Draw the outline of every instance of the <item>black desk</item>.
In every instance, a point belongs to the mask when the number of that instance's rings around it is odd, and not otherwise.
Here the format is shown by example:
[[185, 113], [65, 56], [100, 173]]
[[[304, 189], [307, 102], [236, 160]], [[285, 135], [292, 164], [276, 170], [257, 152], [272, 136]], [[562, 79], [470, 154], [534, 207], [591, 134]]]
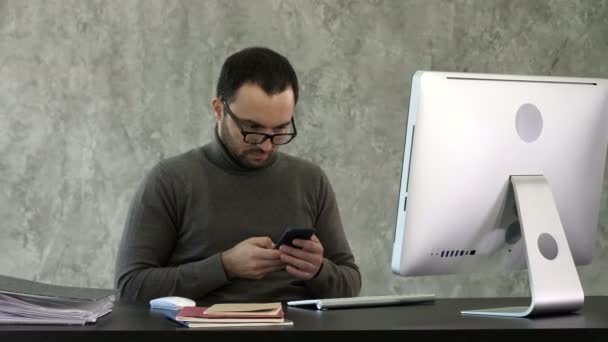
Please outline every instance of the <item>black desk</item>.
[[0, 326], [0, 341], [73, 341], [77, 340], [114, 342], [138, 340], [153, 341], [161, 340], [173, 342], [184, 341], [211, 342], [214, 338], [218, 341], [300, 341], [315, 342], [322, 340], [342, 341], [346, 339], [400, 342], [428, 340], [449, 342], [462, 341], [536, 341], [547, 342], [567, 340], [579, 342], [586, 341], [608, 341], [608, 297], [587, 297], [585, 307], [580, 313], [572, 315], [526, 319], [466, 316], [460, 315], [460, 310], [525, 304], [526, 300], [518, 298], [492, 299], [437, 299], [434, 303], [418, 305], [318, 311], [286, 307], [286, 317], [294, 322], [294, 327], [276, 327], [236, 328], [221, 330], [183, 328], [159, 314], [150, 313], [147, 307], [122, 304], [117, 304], [111, 314], [100, 319], [95, 325], [79, 326]]

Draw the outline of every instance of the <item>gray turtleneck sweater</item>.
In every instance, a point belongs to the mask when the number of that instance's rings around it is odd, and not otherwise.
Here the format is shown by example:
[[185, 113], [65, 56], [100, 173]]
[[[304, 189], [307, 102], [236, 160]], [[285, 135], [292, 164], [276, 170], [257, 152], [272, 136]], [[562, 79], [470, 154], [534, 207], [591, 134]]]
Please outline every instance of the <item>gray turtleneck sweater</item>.
[[[157, 297], [173, 295], [186, 297], [205, 302], [272, 301], [357, 296], [361, 285], [361, 277], [343, 230], [336, 200], [327, 176], [319, 167], [311, 163], [280, 152], [276, 153], [267, 167], [260, 169], [246, 169], [236, 162], [216, 135], [213, 142], [175, 157], [161, 161], [148, 174], [133, 198], [118, 252], [116, 268], [116, 283], [123, 301], [146, 301]], [[245, 239], [256, 236], [269, 236], [275, 243], [286, 227], [314, 227], [324, 248], [324, 263], [318, 275], [309, 281], [298, 280], [283, 270], [269, 274], [260, 280], [227, 279], [219, 253], [229, 249]]]

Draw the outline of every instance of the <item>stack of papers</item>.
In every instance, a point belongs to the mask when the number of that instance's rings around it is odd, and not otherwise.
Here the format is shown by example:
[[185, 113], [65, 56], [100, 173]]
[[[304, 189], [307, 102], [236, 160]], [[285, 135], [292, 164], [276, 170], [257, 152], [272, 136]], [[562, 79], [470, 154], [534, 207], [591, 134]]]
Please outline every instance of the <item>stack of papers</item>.
[[107, 314], [112, 310], [115, 291], [106, 289], [84, 288], [57, 286], [0, 275], [0, 324], [34, 324], [67, 325], [83, 325], [87, 323], [94, 323], [100, 317]]
[[185, 326], [193, 328], [213, 328], [236, 327], [273, 326], [293, 326], [293, 322], [284, 318], [284, 313], [282, 309], [281, 303], [246, 303], [241, 304], [217, 304], [207, 308], [203, 307], [185, 307], [176, 314], [175, 320]]

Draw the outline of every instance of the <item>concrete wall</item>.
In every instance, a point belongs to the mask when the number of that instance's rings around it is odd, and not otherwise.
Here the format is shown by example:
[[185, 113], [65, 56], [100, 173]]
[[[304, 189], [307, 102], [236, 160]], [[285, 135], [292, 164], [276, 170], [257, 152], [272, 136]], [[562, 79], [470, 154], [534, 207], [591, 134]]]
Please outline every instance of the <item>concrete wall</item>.
[[[527, 294], [527, 277], [521, 273], [474, 274], [406, 279], [393, 275], [389, 268], [411, 74], [417, 69], [573, 76], [608, 77], [608, 1], [544, 1], [512, 0], [440, 1], [434, 0], [388, 1], [254, 1], [216, 0], [186, 1], [131, 0], [85, 1], [0, 0], [0, 273], [64, 285], [111, 287], [115, 256], [131, 196], [145, 172], [159, 160], [208, 142], [214, 123], [209, 106], [221, 64], [228, 55], [250, 45], [269, 46], [290, 58], [301, 80], [301, 100], [296, 113], [300, 135], [286, 150], [318, 163], [327, 171], [336, 191], [346, 229], [363, 275], [363, 295], [430, 291], [442, 296], [513, 296]], [[587, 294], [608, 294], [608, 255], [606, 251], [608, 218], [606, 177], [593, 266], [579, 268]]]

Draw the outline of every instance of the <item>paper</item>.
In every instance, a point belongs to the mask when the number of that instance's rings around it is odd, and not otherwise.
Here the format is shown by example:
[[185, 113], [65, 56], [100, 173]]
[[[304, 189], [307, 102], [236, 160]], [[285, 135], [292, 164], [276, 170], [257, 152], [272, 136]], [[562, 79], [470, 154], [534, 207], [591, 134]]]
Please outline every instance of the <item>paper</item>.
[[205, 312], [207, 308], [203, 307], [185, 307], [176, 314], [175, 320], [187, 322], [204, 322], [227, 323], [244, 323], [274, 322], [278, 323], [284, 321], [282, 310], [279, 315], [275, 316], [255, 315], [255, 312], [245, 317], [241, 315], [237, 316], [231, 316], [225, 313], [218, 317], [212, 314], [208, 314]]
[[220, 323], [208, 322], [204, 323], [192, 322], [186, 322], [182, 324], [190, 328], [215, 328], [238, 327], [252, 327], [275, 326], [293, 326], [293, 322], [289, 320], [285, 320], [282, 322], [262, 322], [258, 323], [254, 322], [234, 323]]
[[281, 309], [281, 303], [278, 302], [274, 303], [239, 303], [221, 304], [217, 304], [213, 305], [206, 310], [206, 313], [212, 314], [210, 313], [243, 312], [273, 312]]
[[79, 325], [96, 322], [98, 318], [112, 311], [115, 290], [81, 288], [58, 286], [4, 276], [0, 276], [0, 324], [46, 324]]

